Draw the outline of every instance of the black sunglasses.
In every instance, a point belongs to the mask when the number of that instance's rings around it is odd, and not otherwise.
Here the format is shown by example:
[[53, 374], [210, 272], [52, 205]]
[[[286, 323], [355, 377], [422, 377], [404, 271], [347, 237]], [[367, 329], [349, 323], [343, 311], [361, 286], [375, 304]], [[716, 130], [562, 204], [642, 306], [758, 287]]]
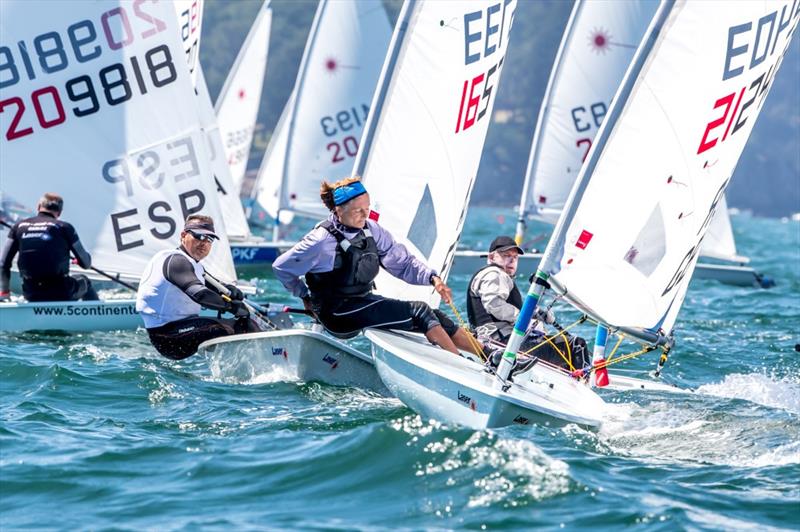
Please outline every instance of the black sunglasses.
[[207, 242], [212, 243], [215, 239], [215, 237], [211, 235], [201, 234], [195, 233], [194, 231], [188, 230], [186, 231], [194, 238], [198, 240]]

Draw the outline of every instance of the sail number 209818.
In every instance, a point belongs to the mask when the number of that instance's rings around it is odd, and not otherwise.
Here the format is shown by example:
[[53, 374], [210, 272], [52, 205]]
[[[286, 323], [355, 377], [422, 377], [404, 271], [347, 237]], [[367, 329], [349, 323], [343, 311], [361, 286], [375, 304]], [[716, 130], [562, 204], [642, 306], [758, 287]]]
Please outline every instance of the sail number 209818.
[[[0, 100], [0, 113], [10, 113], [9, 124], [4, 134], [5, 139], [10, 141], [33, 134], [37, 129], [49, 129], [65, 122], [68, 116], [64, 102], [75, 117], [89, 116], [100, 111], [103, 105], [116, 106], [131, 99], [136, 92], [144, 96], [152, 88], [160, 88], [178, 79], [170, 48], [165, 43], [148, 49], [139, 57], [132, 55], [127, 58], [127, 62], [115, 62], [98, 69], [96, 73], [80, 75], [67, 80], [63, 84], [46, 84], [27, 95], [15, 95]], [[147, 12], [145, 8], [146, 0], [135, 0], [131, 5], [115, 7], [100, 14], [99, 24], [86, 18], [68, 26], [63, 36], [59, 31], [49, 31], [36, 36], [30, 42], [22, 41], [0, 45], [0, 89], [8, 89], [18, 84], [24, 76], [31, 81], [68, 69], [71, 62], [80, 64], [94, 61], [104, 56], [104, 48], [114, 52], [131, 44], [137, 39], [147, 40], [168, 28], [165, 22]], [[28, 115], [32, 107], [35, 117]]]

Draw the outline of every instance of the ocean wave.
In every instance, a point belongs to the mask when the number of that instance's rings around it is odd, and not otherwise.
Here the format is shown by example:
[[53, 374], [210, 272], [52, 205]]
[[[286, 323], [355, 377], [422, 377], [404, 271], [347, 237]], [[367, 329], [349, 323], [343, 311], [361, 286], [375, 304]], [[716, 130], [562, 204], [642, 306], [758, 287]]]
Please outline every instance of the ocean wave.
[[788, 377], [778, 377], [757, 373], [727, 375], [720, 383], [706, 384], [699, 387], [696, 392], [719, 397], [745, 400], [769, 407], [781, 409], [794, 414], [800, 414], [800, 376]]

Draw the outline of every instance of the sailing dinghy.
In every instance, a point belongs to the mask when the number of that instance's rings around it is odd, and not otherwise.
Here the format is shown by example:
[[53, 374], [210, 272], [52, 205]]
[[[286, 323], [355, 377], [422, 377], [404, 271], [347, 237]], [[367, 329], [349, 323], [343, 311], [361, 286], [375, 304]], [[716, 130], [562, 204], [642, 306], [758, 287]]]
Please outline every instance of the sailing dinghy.
[[332, 182], [349, 175], [359, 147], [359, 140], [369, 112], [369, 106], [391, 36], [391, 26], [383, 6], [377, 0], [322, 0], [317, 7], [294, 87], [271, 138], [252, 191], [250, 219], [251, 224], [273, 228], [273, 241], [249, 246], [237, 245], [234, 251], [238, 265], [262, 265], [270, 262], [295, 243], [277, 239], [281, 224], [288, 224], [296, 214], [319, 221], [329, 214], [319, 200], [319, 184], [324, 179]]
[[[421, 2], [411, 0], [404, 3], [373, 100], [359, 154], [354, 165], [353, 175], [362, 175], [382, 225], [389, 229], [395, 239], [446, 276], [456, 242], [463, 226], [464, 210], [476, 175], [506, 50], [516, 2], [481, 1]], [[386, 386], [374, 387], [379, 380], [371, 357], [358, 352], [330, 336], [305, 330], [294, 330], [275, 333], [255, 333], [249, 341], [264, 340], [261, 352], [281, 353], [291, 339], [302, 336], [302, 342], [290, 351], [286, 363], [278, 356], [269, 359], [296, 368], [312, 367], [319, 380], [331, 384], [352, 384], [356, 378], [364, 388], [385, 392]], [[438, 297], [430, 286], [419, 287], [395, 282], [382, 272], [376, 281], [381, 295], [401, 299], [422, 299], [438, 307]], [[199, 351], [214, 352], [221, 360], [241, 349], [237, 336], [201, 344]], [[469, 47], [465, 56], [464, 41], [486, 23], [491, 18], [489, 40]], [[330, 357], [337, 359], [337, 369], [347, 359], [347, 368], [358, 368], [358, 377], [330, 369]], [[412, 128], [416, 134], [403, 136], [402, 151], [393, 144], [401, 133]], [[292, 355], [302, 357], [295, 363], [290, 362]], [[413, 152], [420, 157], [407, 157]]]
[[[533, 219], [552, 224], [556, 222], [600, 126], [608, 111], [608, 107], [658, 6], [656, 0], [641, 0], [625, 2], [592, 2], [577, 0], [574, 6], [555, 59], [540, 110], [521, 196], [516, 231], [516, 242], [523, 244], [528, 219]], [[701, 260], [695, 271], [694, 278], [715, 280], [733, 285], [769, 287], [773, 283], [746, 265], [750, 260], [737, 254], [727, 206], [720, 204], [701, 250]], [[454, 273], [471, 274], [485, 264], [485, 252], [458, 250], [454, 263]], [[519, 259], [520, 270], [534, 271], [542, 257], [541, 253], [528, 252]], [[714, 260], [702, 262], [703, 257]]]
[[[0, 39], [16, 65], [22, 65], [15, 76], [3, 79], [0, 100], [7, 102], [0, 113], [0, 128], [3, 132], [0, 168], [3, 198], [32, 213], [43, 191], [58, 191], [65, 199], [64, 218], [75, 226], [85, 247], [92, 253], [93, 266], [123, 278], [138, 278], [154, 252], [177, 244], [185, 216], [200, 211], [223, 221], [215, 196], [205, 141], [200, 130], [194, 90], [180, 37], [181, 33], [173, 6], [165, 1], [139, 6], [124, 2], [59, 3], [28, 1], [5, 1], [0, 4]], [[57, 329], [70, 331], [135, 328], [142, 325], [132, 299], [90, 302], [8, 303], [0, 304], [0, 328], [5, 331]], [[220, 242], [205, 261], [209, 270], [230, 283], [236, 277], [225, 235]], [[72, 54], [44, 51], [80, 39]], [[48, 58], [30, 59], [31, 50], [41, 50]]]
[[[661, 4], [612, 104], [560, 216], [492, 383], [496, 393], [487, 393], [487, 374], [480, 364], [439, 357], [434, 367], [430, 361], [438, 349], [382, 331], [368, 331], [380, 376], [393, 393], [420, 413], [474, 428], [519, 422], [508, 415], [486, 415], [516, 407], [524, 407], [526, 419], [547, 417], [559, 422], [571, 422], [577, 412], [587, 426], [602, 424], [602, 400], [590, 386], [604, 386], [616, 347], [606, 353], [609, 337], [616, 335], [644, 343], [641, 352], [662, 351], [655, 374], [659, 376], [673, 343], [672, 332], [706, 232], [800, 19], [797, 2], [691, 2], [668, 0]], [[593, 367], [561, 375], [583, 389], [579, 394], [546, 379], [550, 370], [542, 361], [510, 380], [516, 357], [537, 306], [551, 291], [597, 323]], [[550, 385], [565, 409], [554, 409], [546, 389]], [[629, 377], [622, 382], [629, 387], [637, 387]]]
[[[401, 243], [446, 278], [461, 231], [480, 160], [511, 31], [516, 2], [405, 2], [374, 103], [354, 172], [363, 176], [379, 221]], [[447, 402], [435, 400], [432, 383], [449, 381], [452, 395], [486, 426], [511, 422], [523, 413], [509, 393], [491, 391], [491, 379], [467, 392], [457, 385], [458, 376], [472, 368], [482, 368], [481, 363], [455, 356], [430, 345], [423, 336], [373, 329], [364, 332], [371, 343], [377, 371], [389, 390], [411, 407], [434, 417], [440, 417], [439, 407]], [[376, 280], [379, 293], [391, 297], [426, 301], [436, 308], [439, 296], [429, 287], [410, 287], [382, 272]], [[489, 397], [505, 399], [503, 409], [486, 409]], [[560, 382], [559, 387], [576, 388], [573, 383], [554, 372], [552, 378]], [[570, 421], [592, 425], [593, 416], [575, 416]], [[553, 411], [567, 408], [566, 404], [550, 403]], [[442, 55], [438, 61], [431, 60], [431, 49]], [[424, 365], [417, 368], [409, 364], [410, 357]], [[467, 418], [459, 415], [459, 421], [469, 425]], [[487, 27], [486, 35], [475, 29]], [[403, 139], [401, 150], [396, 139]]]
[[[262, 163], [254, 193], [259, 205], [266, 210], [254, 210], [250, 219], [278, 227], [277, 220], [288, 221], [295, 213], [322, 220], [328, 213], [319, 200], [318, 190], [322, 178], [332, 181], [350, 174], [352, 158], [358, 149], [358, 142], [392, 30], [380, 1], [334, 1], [322, 0], [318, 6], [294, 89], [278, 123]], [[264, 364], [261, 369], [286, 369], [303, 380], [318, 380], [329, 384], [355, 386], [384, 394], [386, 390], [376, 373], [370, 357], [321, 331], [296, 328], [289, 330], [264, 332], [209, 341], [200, 345], [198, 351], [226, 362], [227, 372], [237, 372], [236, 367]], [[271, 261], [295, 243], [276, 240], [234, 250], [247, 264], [260, 265]]]

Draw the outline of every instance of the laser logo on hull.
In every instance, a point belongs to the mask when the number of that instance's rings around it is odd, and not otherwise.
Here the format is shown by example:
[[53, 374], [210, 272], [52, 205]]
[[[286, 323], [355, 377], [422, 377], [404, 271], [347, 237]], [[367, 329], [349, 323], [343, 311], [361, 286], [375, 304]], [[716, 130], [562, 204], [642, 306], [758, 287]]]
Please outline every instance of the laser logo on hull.
[[323, 361], [327, 363], [331, 366], [331, 369], [336, 369], [338, 365], [338, 360], [330, 355], [331, 354], [325, 353], [327, 354], [323, 357]]

